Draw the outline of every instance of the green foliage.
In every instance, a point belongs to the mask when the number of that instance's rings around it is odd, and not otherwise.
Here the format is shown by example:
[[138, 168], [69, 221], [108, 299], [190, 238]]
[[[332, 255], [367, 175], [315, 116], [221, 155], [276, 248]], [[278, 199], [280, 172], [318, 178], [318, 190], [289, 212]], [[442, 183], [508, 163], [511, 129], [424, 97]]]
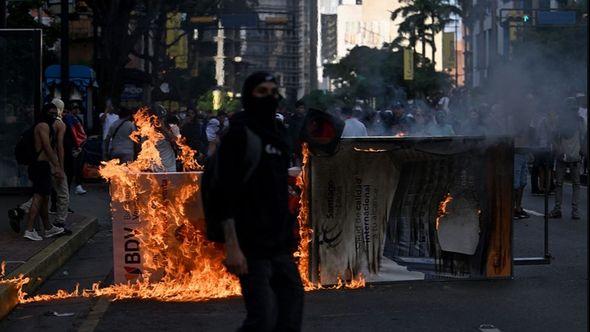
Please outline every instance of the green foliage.
[[343, 103], [333, 94], [327, 91], [321, 90], [313, 90], [308, 94], [303, 97], [302, 100], [305, 104], [307, 108], [313, 108], [325, 111], [335, 107], [343, 106]]
[[[216, 112], [213, 106], [213, 90], [209, 90], [200, 96], [197, 101], [197, 108], [201, 111], [208, 113], [215, 114]], [[240, 99], [231, 97], [233, 98], [228, 97], [226, 93], [222, 93], [221, 104], [221, 109], [228, 113], [236, 112], [241, 109], [241, 103]]]
[[435, 59], [436, 47], [434, 40], [434, 36], [443, 30], [445, 25], [453, 21], [451, 18], [454, 15], [462, 15], [461, 9], [455, 5], [451, 5], [447, 0], [400, 0], [403, 4], [391, 13], [391, 19], [396, 20], [399, 16], [404, 20], [398, 25], [399, 39], [406, 40], [411, 48], [415, 48], [416, 44], [420, 42], [422, 46], [422, 57], [424, 62], [426, 57], [425, 45], [429, 44], [432, 49], [432, 59]]
[[362, 100], [368, 103], [374, 101], [376, 107], [387, 107], [392, 100], [400, 98], [400, 88], [405, 90], [407, 96], [411, 98], [422, 95], [428, 95], [450, 86], [451, 80], [448, 74], [435, 71], [432, 63], [427, 62], [415, 69], [414, 81], [403, 81], [403, 51], [392, 51], [388, 49], [376, 49], [360, 46], [352, 49], [349, 54], [338, 63], [327, 65], [324, 72], [331, 78], [336, 87], [333, 97], [348, 105], [354, 105], [357, 100]]

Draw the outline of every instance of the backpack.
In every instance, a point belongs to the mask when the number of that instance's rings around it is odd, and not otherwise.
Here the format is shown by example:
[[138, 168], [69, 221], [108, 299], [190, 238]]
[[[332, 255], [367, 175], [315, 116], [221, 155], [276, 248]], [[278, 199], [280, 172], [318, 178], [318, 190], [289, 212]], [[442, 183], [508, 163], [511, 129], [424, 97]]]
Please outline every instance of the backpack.
[[[35, 146], [35, 127], [40, 123], [37, 123], [27, 129], [19, 138], [15, 146], [15, 158], [18, 164], [27, 166], [33, 164], [37, 159], [43, 150], [36, 151]], [[48, 123], [50, 130], [50, 139], [53, 144], [54, 138], [54, 133], [52, 125]]]
[[[219, 161], [218, 154], [216, 151], [206, 162], [204, 171], [201, 180], [201, 191], [203, 207], [205, 218], [206, 238], [211, 241], [221, 243], [225, 241], [222, 224], [223, 220], [222, 213], [224, 210], [224, 200], [225, 192], [220, 188], [219, 181], [220, 177], [219, 170]], [[242, 161], [241, 169], [245, 169], [242, 179], [242, 184], [246, 183], [250, 178], [257, 167], [259, 163], [262, 152], [262, 141], [259, 136], [254, 133], [247, 127], [245, 127], [246, 133], [246, 152]]]

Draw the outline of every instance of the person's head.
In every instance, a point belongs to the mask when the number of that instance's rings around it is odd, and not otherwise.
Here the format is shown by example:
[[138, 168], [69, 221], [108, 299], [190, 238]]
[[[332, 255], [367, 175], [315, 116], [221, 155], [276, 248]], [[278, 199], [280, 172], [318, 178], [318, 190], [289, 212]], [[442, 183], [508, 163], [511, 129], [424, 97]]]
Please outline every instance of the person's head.
[[75, 103], [73, 104], [72, 105], [70, 110], [72, 114], [76, 115], [80, 114], [81, 110], [81, 108], [79, 104]]
[[179, 125], [179, 118], [174, 114], [169, 114], [166, 120], [169, 125], [175, 124], [173, 125]]
[[577, 101], [580, 108], [587, 108], [587, 96], [583, 93], [577, 93], [576, 96]]
[[252, 74], [245, 80], [242, 92], [242, 102], [245, 112], [248, 112], [252, 116], [260, 120], [264, 119], [266, 121], [274, 121], [277, 108], [281, 97], [279, 93], [277, 82], [274, 76], [266, 72], [257, 72]]
[[401, 103], [397, 102], [392, 105], [392, 109], [393, 115], [397, 118], [401, 118], [403, 115], [405, 111], [403, 106]]
[[300, 98], [295, 104], [295, 113], [301, 115], [305, 114], [306, 110], [306, 106], [304, 102]]
[[352, 118], [354, 114], [354, 110], [352, 108], [348, 107], [342, 107], [341, 112], [342, 116], [346, 119], [348, 119]]
[[221, 110], [217, 113], [217, 117], [220, 121], [221, 122], [225, 121], [226, 118], [227, 120], [228, 115], [225, 111]]
[[124, 107], [120, 107], [119, 112], [119, 116], [120, 118], [124, 118], [131, 117], [132, 113], [131, 109]]
[[194, 120], [196, 117], [196, 111], [194, 109], [190, 108], [188, 108], [186, 112], [185, 120], [186, 122], [190, 122]]
[[567, 113], [576, 113], [577, 115], [578, 107], [578, 103], [575, 97], [567, 97], [564, 101], [564, 108]]
[[40, 120], [43, 121], [50, 121], [58, 117], [58, 110], [55, 104], [50, 102], [51, 103], [45, 103], [42, 108], [42, 110], [40, 116]]
[[64, 111], [65, 105], [63, 101], [59, 98], [55, 98], [50, 102], [57, 107], [57, 116], [60, 117], [61, 117]]

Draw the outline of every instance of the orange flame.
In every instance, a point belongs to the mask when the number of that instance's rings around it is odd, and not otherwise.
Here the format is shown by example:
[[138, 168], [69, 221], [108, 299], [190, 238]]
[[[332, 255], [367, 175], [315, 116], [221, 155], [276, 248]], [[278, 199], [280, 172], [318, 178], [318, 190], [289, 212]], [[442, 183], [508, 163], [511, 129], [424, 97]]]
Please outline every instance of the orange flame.
[[[158, 130], [159, 120], [145, 109], [141, 109], [134, 117], [138, 130], [132, 134], [132, 139], [141, 143], [141, 150], [136, 161], [122, 164], [117, 160], [105, 161], [100, 170], [101, 176], [112, 183], [110, 192], [112, 200], [123, 204], [124, 209], [131, 213], [140, 215], [145, 224], [145, 229], [135, 234], [142, 246], [142, 258], [144, 262], [144, 271], [142, 277], [133, 282], [112, 285], [102, 288], [97, 282], [89, 289], [80, 290], [78, 284], [72, 291], [60, 290], [55, 294], [27, 297], [22, 288], [30, 279], [23, 277], [7, 280], [0, 280], [0, 283], [11, 283], [18, 287], [20, 303], [24, 303], [81, 297], [107, 296], [115, 300], [135, 298], [180, 302], [189, 301], [202, 301], [215, 298], [223, 298], [240, 294], [240, 286], [236, 277], [228, 273], [223, 263], [224, 254], [219, 246], [208, 241], [200, 228], [190, 222], [184, 209], [185, 204], [199, 189], [197, 178], [188, 185], [181, 188], [176, 188], [178, 193], [166, 200], [159, 192], [155, 191], [146, 200], [138, 185], [138, 174], [146, 170], [162, 170], [162, 164], [156, 145], [165, 136]], [[309, 214], [307, 172], [309, 157], [309, 149], [304, 145], [304, 164], [297, 183], [302, 189], [300, 213], [298, 217], [301, 240], [297, 251], [293, 254], [298, 260], [299, 271], [306, 291], [321, 289], [350, 288], [365, 287], [365, 279], [360, 273], [347, 282], [338, 277], [338, 284], [332, 287], [324, 287], [309, 280], [309, 245], [312, 239], [313, 230], [308, 226]], [[200, 165], [194, 160], [195, 152], [186, 146], [181, 138], [177, 143], [181, 150], [179, 160], [181, 160], [185, 169], [201, 169]], [[170, 238], [170, 234], [180, 241], [180, 245], [174, 245]], [[158, 281], [150, 279], [154, 274], [160, 277]], [[132, 204], [140, 199], [143, 204]]]
[[354, 151], [360, 152], [377, 153], [386, 152], [389, 150], [383, 149], [366, 148], [366, 149], [354, 147]]
[[321, 284], [312, 282], [309, 278], [310, 273], [309, 270], [309, 246], [312, 240], [313, 231], [309, 225], [309, 201], [307, 188], [309, 188], [308, 182], [308, 166], [310, 154], [308, 146], [305, 142], [302, 149], [303, 159], [302, 171], [297, 179], [297, 185], [301, 188], [300, 209], [298, 219], [300, 241], [298, 246], [298, 250], [293, 255], [299, 260], [298, 265], [300, 274], [305, 290], [309, 291], [321, 289], [335, 289], [348, 288], [353, 289], [365, 287], [366, 283], [364, 276], [360, 273], [352, 278], [350, 281], [343, 281], [340, 275], [336, 285], [329, 287], [322, 286]]
[[447, 215], [447, 211], [448, 205], [452, 202], [453, 198], [450, 193], [448, 193], [443, 200], [439, 205], [438, 210], [436, 221], [436, 230], [438, 230], [439, 229], [440, 221], [443, 217]]

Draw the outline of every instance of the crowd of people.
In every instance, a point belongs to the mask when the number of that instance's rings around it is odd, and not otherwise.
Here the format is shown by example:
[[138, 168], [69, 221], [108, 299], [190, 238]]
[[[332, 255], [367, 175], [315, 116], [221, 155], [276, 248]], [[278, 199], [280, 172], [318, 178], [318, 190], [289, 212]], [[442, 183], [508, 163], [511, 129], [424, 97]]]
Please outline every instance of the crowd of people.
[[[288, 171], [290, 167], [301, 166], [300, 135], [308, 111], [303, 101], [298, 101], [291, 112], [278, 92], [276, 79], [269, 73], [259, 72], [246, 79], [242, 95], [243, 111], [229, 114], [221, 110], [210, 114], [190, 108], [181, 114], [173, 114], [158, 104], [148, 109], [156, 123], [154, 127], [161, 135], [156, 145], [161, 161], [151, 170], [155, 172], [175, 172], [184, 170], [178, 160], [178, 140], [184, 140], [195, 152], [195, 159], [206, 165], [203, 180], [207, 187], [223, 191], [218, 204], [205, 204], [208, 226], [212, 221], [210, 210], [216, 207], [225, 246], [225, 264], [229, 272], [239, 277], [248, 314], [243, 324], [243, 330], [300, 330], [303, 301], [303, 289], [292, 253], [296, 245], [293, 232], [295, 220], [289, 204]], [[545, 105], [531, 92], [519, 102], [506, 98], [493, 103], [480, 101], [476, 103], [469, 99], [464, 89], [458, 89], [447, 95], [441, 93], [435, 97], [407, 101], [398, 99], [380, 111], [359, 105], [325, 110], [334, 117], [340, 117], [344, 123], [342, 137], [384, 136], [391, 137], [511, 136], [514, 140], [514, 218], [528, 218], [528, 213], [522, 208], [522, 200], [532, 164], [532, 190], [537, 193], [555, 189], [555, 205], [549, 217], [562, 218], [563, 184], [568, 169], [573, 187], [571, 219], [579, 219], [580, 172], [587, 167], [585, 163], [587, 115], [586, 96], [581, 94]], [[35, 241], [69, 232], [65, 224], [69, 209], [69, 192], [73, 184], [75, 194], [83, 194], [81, 171], [87, 137], [77, 105], [65, 105], [59, 98], [43, 105], [40, 118], [25, 135], [30, 135], [30, 153], [26, 162], [33, 191], [32, 199], [9, 211], [11, 225], [16, 232], [20, 232], [20, 221], [25, 220], [24, 238]], [[136, 129], [134, 110], [108, 105], [100, 117], [102, 128], [102, 159], [129, 162], [137, 157], [141, 145], [130, 138]], [[42, 221], [41, 234], [36, 231], [35, 226], [38, 217]], [[205, 181], [206, 177], [215, 179], [215, 185]], [[48, 217], [51, 212], [56, 214], [52, 223]], [[219, 173], [214, 177], [207, 177], [214, 170]], [[270, 299], [277, 298], [276, 305]]]
[[[546, 178], [550, 177], [550, 190], [556, 192], [556, 204], [550, 216], [557, 218], [561, 217], [563, 180], [568, 170], [574, 185], [572, 218], [579, 218], [577, 207], [579, 196], [579, 173], [586, 173], [587, 166], [584, 154], [586, 138], [587, 108], [587, 97], [581, 94], [547, 105], [532, 93], [527, 94], [517, 103], [508, 98], [495, 100], [480, 98], [481, 102], [474, 102], [463, 87], [446, 93], [441, 91], [435, 96], [412, 100], [395, 100], [382, 109], [376, 110], [360, 103], [351, 107], [335, 107], [325, 111], [342, 119], [345, 124], [342, 137], [385, 136], [401, 137], [502, 136], [513, 136], [515, 141], [515, 168], [514, 178], [515, 200], [514, 214], [517, 219], [528, 217], [528, 213], [521, 207], [522, 194], [530, 174], [532, 194], [544, 193]], [[224, 134], [229, 130], [230, 120], [236, 113], [226, 113], [222, 109], [212, 114], [191, 107], [180, 113], [171, 113], [161, 106], [157, 105], [150, 109], [160, 122], [159, 129], [163, 138], [157, 145], [162, 161], [162, 168], [152, 170], [171, 172], [183, 170], [177, 160], [176, 140], [183, 136], [187, 145], [197, 152], [196, 159], [202, 164], [215, 153]], [[73, 185], [75, 194], [82, 194], [86, 192], [82, 186], [82, 165], [84, 161], [84, 145], [87, 138], [80, 112], [80, 106], [75, 104], [66, 106], [61, 100], [55, 99], [44, 108], [44, 112], [56, 111], [56, 120], [51, 126], [64, 127], [63, 140], [57, 140], [55, 150], [66, 176], [65, 185], [54, 183], [50, 195], [50, 213], [56, 213], [57, 225], [62, 225], [69, 210], [69, 188]], [[116, 158], [123, 162], [133, 161], [139, 150], [139, 144], [130, 139], [130, 135], [136, 128], [132, 117], [135, 111], [107, 103], [105, 111], [99, 115], [102, 127], [102, 160], [108, 160]], [[293, 151], [290, 166], [300, 166], [301, 162], [298, 140], [307, 109], [305, 103], [299, 100], [290, 111], [283, 99], [277, 107], [276, 119], [285, 129]], [[31, 206], [32, 199], [10, 212], [11, 220], [22, 218]], [[546, 173], [545, 167], [548, 163], [552, 172]]]

